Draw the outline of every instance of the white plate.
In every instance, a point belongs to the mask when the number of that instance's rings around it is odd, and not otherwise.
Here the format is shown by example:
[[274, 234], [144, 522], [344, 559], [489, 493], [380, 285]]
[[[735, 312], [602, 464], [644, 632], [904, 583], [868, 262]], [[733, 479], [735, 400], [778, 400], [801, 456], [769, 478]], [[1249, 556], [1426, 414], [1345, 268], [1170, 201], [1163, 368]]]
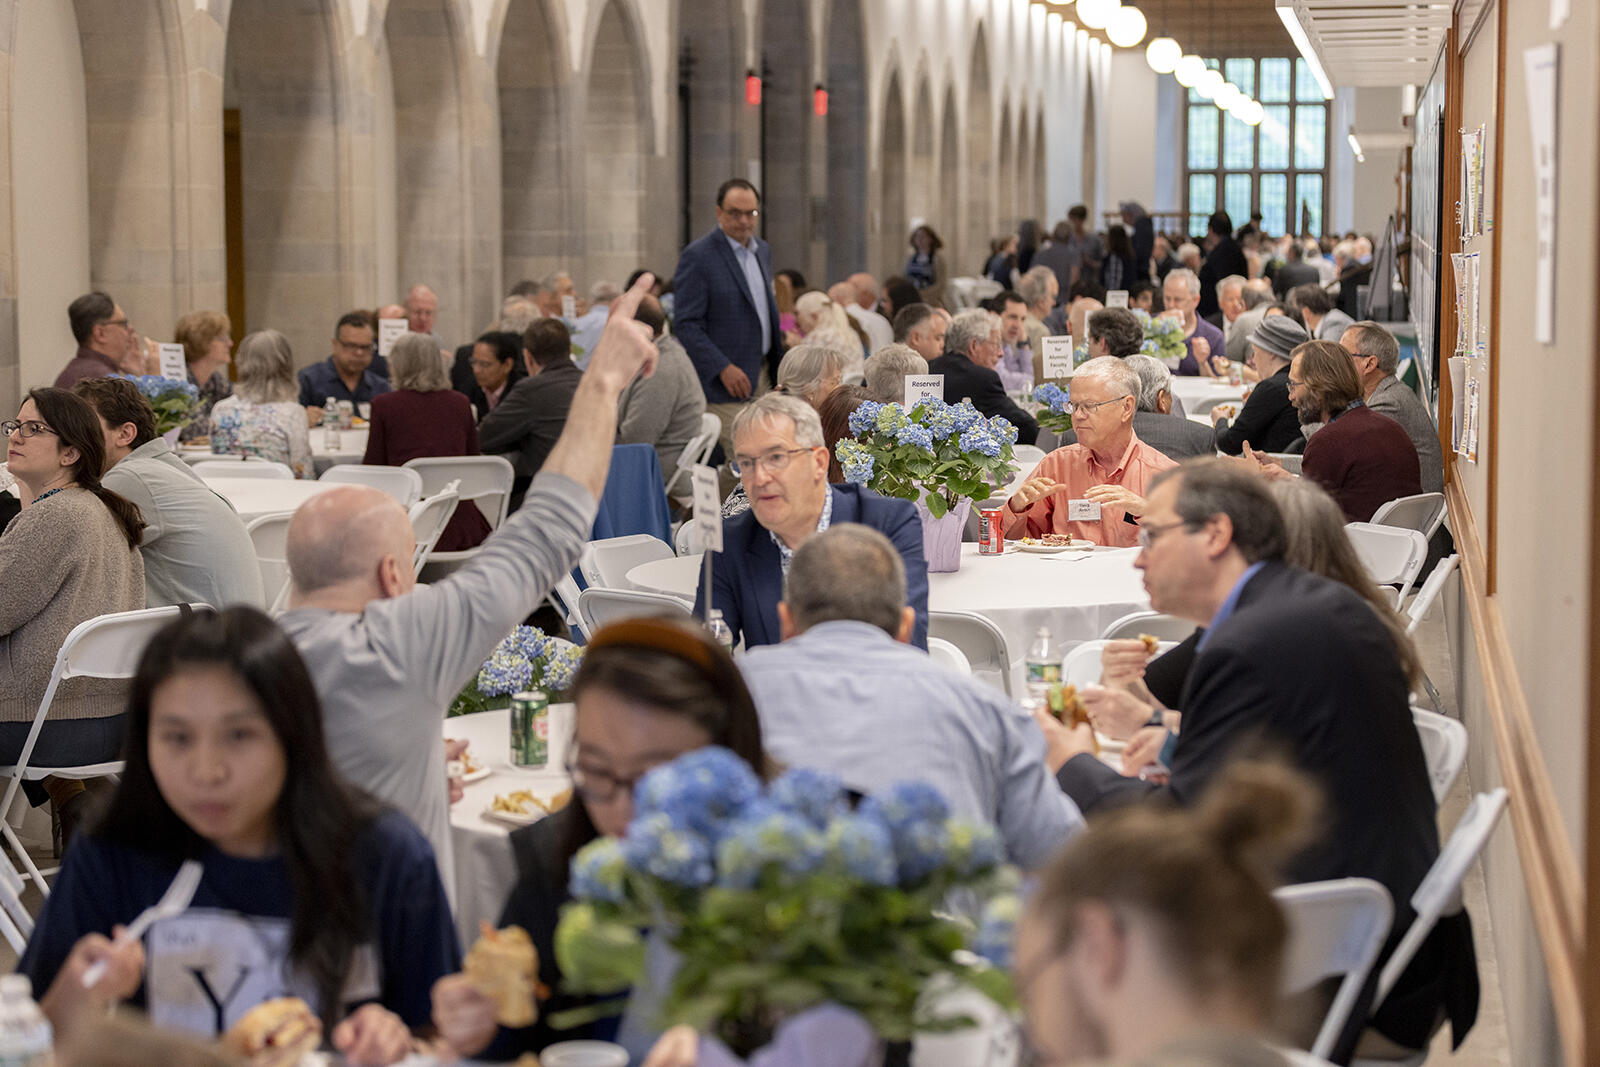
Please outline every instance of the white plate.
[[490, 776], [494, 772], [489, 766], [484, 766], [462, 776], [463, 783], [472, 783], [483, 780]]
[[481, 813], [483, 818], [511, 827], [522, 827], [530, 825], [545, 817], [546, 813], [539, 811], [525, 815], [493, 809], [486, 807]]
[[1021, 542], [1016, 542], [1020, 551], [1041, 554], [1056, 554], [1071, 551], [1077, 551], [1092, 550], [1095, 546], [1093, 542], [1085, 539], [1075, 539], [1071, 543], [1063, 545], [1049, 545], [1041, 543], [1032, 544]]

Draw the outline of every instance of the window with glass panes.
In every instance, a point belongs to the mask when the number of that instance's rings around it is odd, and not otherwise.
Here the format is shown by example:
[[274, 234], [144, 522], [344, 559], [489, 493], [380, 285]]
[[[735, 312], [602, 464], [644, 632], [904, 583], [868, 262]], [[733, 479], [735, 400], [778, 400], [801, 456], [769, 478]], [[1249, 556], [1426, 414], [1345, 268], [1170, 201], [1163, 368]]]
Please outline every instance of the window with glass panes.
[[1185, 207], [1189, 234], [1204, 235], [1209, 215], [1220, 208], [1228, 212], [1236, 228], [1243, 225], [1253, 211], [1263, 214], [1262, 228], [1271, 235], [1307, 231], [1319, 235], [1323, 228], [1328, 150], [1328, 106], [1305, 59], [1271, 58], [1233, 58], [1221, 61], [1207, 60], [1207, 67], [1221, 70], [1227, 80], [1262, 104], [1266, 117], [1254, 128], [1189, 90], [1186, 129]]

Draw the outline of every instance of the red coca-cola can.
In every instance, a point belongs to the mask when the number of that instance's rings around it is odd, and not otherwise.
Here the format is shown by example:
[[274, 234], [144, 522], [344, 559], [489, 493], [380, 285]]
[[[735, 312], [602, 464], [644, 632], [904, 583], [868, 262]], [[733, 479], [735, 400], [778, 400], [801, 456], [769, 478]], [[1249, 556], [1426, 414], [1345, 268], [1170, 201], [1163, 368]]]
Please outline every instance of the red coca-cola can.
[[980, 555], [997, 555], [1004, 553], [1004, 535], [1005, 515], [1003, 509], [980, 510], [979, 549]]

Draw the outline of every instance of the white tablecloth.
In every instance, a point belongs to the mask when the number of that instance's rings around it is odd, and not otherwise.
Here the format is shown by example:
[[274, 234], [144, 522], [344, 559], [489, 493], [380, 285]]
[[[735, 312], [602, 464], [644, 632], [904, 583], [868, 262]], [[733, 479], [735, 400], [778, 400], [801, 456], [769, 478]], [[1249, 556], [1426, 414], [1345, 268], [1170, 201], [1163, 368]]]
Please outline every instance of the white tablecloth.
[[259, 478], [232, 478], [207, 476], [205, 480], [208, 485], [232, 504], [242, 520], [247, 523], [263, 515], [295, 511], [302, 503], [321, 492], [337, 487], [335, 483], [322, 483], [318, 481]]
[[[328, 449], [325, 428], [316, 426], [308, 431], [313, 458], [314, 472], [318, 477], [331, 466], [343, 464], [360, 464], [364, 458], [369, 432], [365, 426], [341, 431], [338, 448]], [[223, 459], [228, 457], [212, 453], [207, 446], [194, 447], [184, 446], [179, 448], [178, 453], [185, 461], [191, 464], [214, 459]]]
[[692, 603], [702, 578], [703, 554], [696, 554], [659, 559], [635, 566], [626, 573], [625, 579], [640, 590], [674, 596]]
[[1171, 380], [1171, 391], [1173, 396], [1182, 401], [1186, 415], [1192, 416], [1196, 414], [1208, 415], [1212, 405], [1226, 402], [1241, 403], [1244, 387], [1231, 385], [1224, 379], [1172, 375]]
[[509, 710], [497, 710], [447, 719], [442, 730], [445, 738], [467, 740], [475, 762], [492, 770], [487, 778], [466, 785], [464, 798], [450, 808], [455, 868], [457, 924], [465, 947], [477, 939], [479, 920], [496, 923], [515, 880], [516, 869], [508, 837], [513, 827], [484, 818], [481, 812], [490, 807], [494, 796], [526, 788], [544, 799], [570, 787], [570, 781], [564, 770], [568, 743], [573, 729], [572, 704], [552, 704], [550, 709], [549, 758], [545, 770], [530, 770], [510, 764]]

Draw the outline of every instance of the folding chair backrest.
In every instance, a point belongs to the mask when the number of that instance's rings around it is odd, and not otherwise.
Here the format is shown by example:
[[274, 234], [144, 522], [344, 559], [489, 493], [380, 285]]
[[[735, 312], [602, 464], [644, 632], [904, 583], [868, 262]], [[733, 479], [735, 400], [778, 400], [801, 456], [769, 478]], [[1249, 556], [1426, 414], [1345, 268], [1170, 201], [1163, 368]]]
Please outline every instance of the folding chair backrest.
[[1371, 523], [1347, 523], [1345, 530], [1370, 577], [1379, 585], [1399, 584], [1403, 589], [1414, 581], [1426, 559], [1428, 539], [1418, 531]]
[[514, 475], [512, 465], [503, 456], [421, 457], [407, 462], [403, 468], [414, 470], [421, 478], [423, 495], [433, 495], [444, 489], [453, 479], [459, 481], [457, 492], [461, 501], [473, 501], [491, 528], [499, 528], [507, 516]]
[[704, 540], [691, 517], [680, 524], [674, 536], [676, 552], [680, 556], [699, 554], [704, 552]]
[[1267, 455], [1281, 464], [1286, 471], [1295, 474], [1302, 473], [1303, 454], [1297, 453], [1268, 453]]
[[294, 471], [285, 464], [263, 460], [255, 457], [245, 457], [241, 459], [209, 460], [195, 463], [192, 468], [196, 474], [203, 478], [256, 478], [286, 480], [294, 480]]
[[398, 466], [342, 464], [330, 467], [318, 480], [325, 482], [367, 485], [389, 494], [408, 510], [422, 497], [423, 491], [422, 479], [416, 470]]
[[1442, 803], [1463, 767], [1468, 748], [1468, 737], [1464, 726], [1459, 722], [1444, 715], [1413, 705], [1411, 710], [1421, 742], [1436, 803]]
[[1433, 492], [1414, 495], [1391, 500], [1379, 507], [1370, 521], [1374, 524], [1392, 526], [1419, 531], [1429, 539], [1443, 521], [1446, 510], [1446, 500], [1442, 493]]
[[415, 572], [418, 576], [451, 518], [459, 499], [456, 490], [445, 489], [429, 497], [419, 500], [410, 507], [409, 515], [416, 542], [414, 561]]
[[1411, 902], [1416, 917], [1387, 961], [1380, 975], [1373, 1004], [1378, 1006], [1385, 999], [1441, 916], [1454, 913], [1460, 906], [1460, 887], [1467, 871], [1483, 849], [1505, 810], [1508, 796], [1507, 789], [1501, 787], [1473, 797], [1432, 867], [1412, 895]]
[[688, 495], [691, 484], [689, 471], [694, 466], [707, 463], [718, 441], [721, 430], [721, 421], [716, 415], [702, 414], [700, 430], [686, 444], [678, 458], [666, 486], [666, 491], [669, 497]]
[[[1069, 683], [1078, 687], [1090, 684], [1098, 684], [1102, 671], [1101, 656], [1106, 642], [1105, 638], [1078, 643], [1063, 659], [1061, 679], [1063, 683]], [[1177, 642], [1165, 640], [1158, 643], [1158, 655], [1174, 647]]]
[[1100, 635], [1103, 640], [1131, 639], [1147, 633], [1165, 642], [1181, 642], [1194, 634], [1196, 627], [1193, 622], [1155, 611], [1137, 611], [1124, 616], [1111, 623]]
[[651, 617], [693, 618], [692, 609], [682, 601], [674, 597], [636, 590], [594, 587], [583, 590], [578, 597], [578, 613], [588, 634], [592, 636], [599, 628], [611, 622], [630, 618]]
[[633, 534], [588, 542], [584, 547], [580, 557], [580, 570], [588, 586], [618, 589], [634, 588], [626, 579], [627, 572], [637, 565], [661, 559], [673, 558], [676, 554], [671, 546], [651, 534]]
[[265, 602], [263, 606], [270, 612], [277, 610], [287, 593], [290, 577], [286, 554], [287, 531], [293, 516], [292, 511], [261, 516], [249, 522], [246, 527], [256, 551], [257, 564], [261, 572]]
[[57, 656], [55, 672], [62, 680], [79, 677], [108, 678], [131, 678], [151, 636], [178, 616], [181, 608], [173, 606], [102, 615], [81, 623], [70, 632]]
[[928, 641], [930, 657], [937, 663], [958, 674], [970, 677], [972, 673], [972, 668], [966, 657], [958, 647], [951, 642], [937, 638], [930, 637]]
[[1375, 881], [1363, 878], [1348, 878], [1282, 887], [1273, 893], [1288, 920], [1289, 936], [1283, 971], [1282, 992], [1286, 995], [1301, 993], [1328, 977], [1345, 976], [1310, 1050], [1313, 1055], [1326, 1058], [1349, 1018], [1375, 958], [1389, 932], [1393, 908], [1387, 889]]
[[1441, 592], [1448, 579], [1459, 563], [1459, 554], [1453, 554], [1438, 562], [1406, 609], [1407, 623], [1407, 634], [1413, 633], [1420, 624]]
[[1034, 468], [1045, 458], [1045, 452], [1040, 447], [1029, 445], [1013, 445], [1013, 457], [1020, 468]]
[[1003, 689], [1008, 696], [1012, 694], [1011, 671], [1012, 660], [1004, 634], [988, 619], [975, 613], [952, 611], [929, 611], [929, 637], [936, 637], [950, 642], [962, 651], [974, 671], [998, 672]]
[[560, 613], [574, 640], [581, 643], [586, 639], [587, 633], [578, 611], [578, 601], [581, 591], [576, 579], [568, 572], [561, 576], [547, 598]]

